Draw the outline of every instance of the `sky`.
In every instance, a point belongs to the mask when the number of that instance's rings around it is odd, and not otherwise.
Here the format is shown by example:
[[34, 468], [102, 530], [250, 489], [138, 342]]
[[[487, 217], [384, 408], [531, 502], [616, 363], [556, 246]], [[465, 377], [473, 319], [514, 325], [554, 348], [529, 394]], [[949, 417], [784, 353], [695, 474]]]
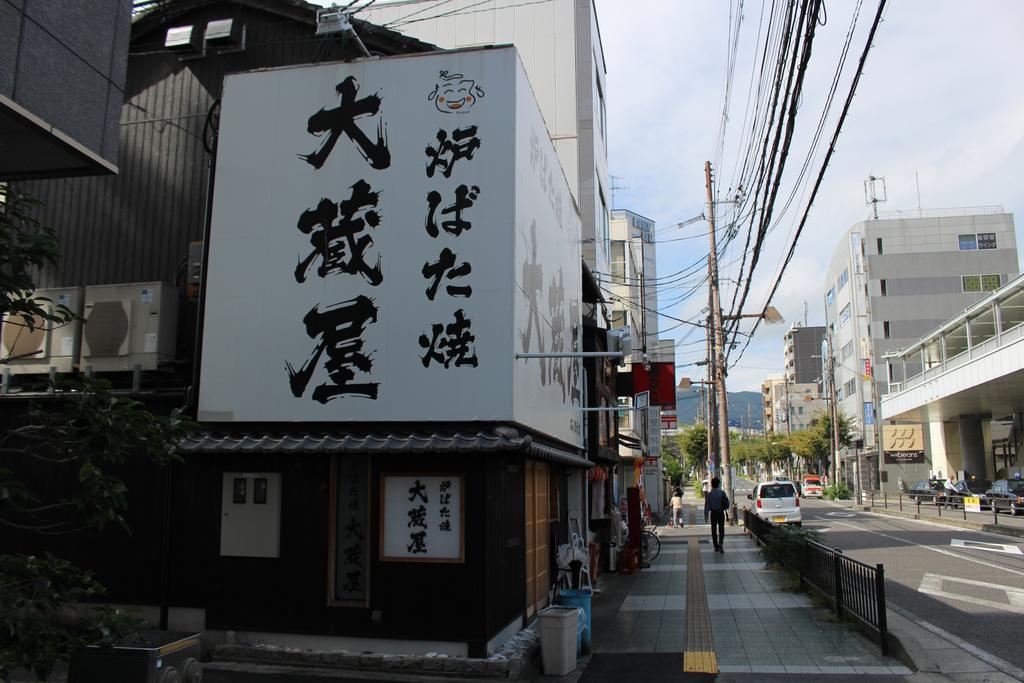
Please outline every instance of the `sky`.
[[[890, 0], [833, 156], [795, 252], [773, 301], [786, 323], [759, 327], [749, 348], [728, 375], [729, 390], [759, 390], [764, 377], [783, 373], [783, 334], [793, 322], [803, 322], [806, 302], [808, 324], [823, 324], [824, 275], [842, 233], [869, 215], [863, 181], [870, 175], [884, 177], [888, 200], [879, 211], [908, 210], [925, 209], [999, 205], [1015, 215], [1019, 242], [1024, 205], [1024, 90], [1018, 68], [1024, 63], [1024, 44], [1018, 33], [1024, 22], [1024, 3], [1014, 0], [967, 3], [957, 0]], [[730, 50], [730, 16], [739, 0], [595, 0], [606, 61], [610, 172], [614, 177], [613, 207], [629, 209], [655, 220], [658, 226], [658, 244], [658, 276], [670, 275], [691, 265], [708, 252], [705, 221], [674, 227], [706, 210], [704, 163], [715, 158]], [[786, 196], [805, 157], [856, 6], [854, 0], [826, 0], [827, 20], [817, 31], [781, 196]], [[725, 199], [736, 168], [763, 3], [749, 0], [743, 3], [725, 146], [715, 173]], [[798, 188], [795, 203], [767, 238], [744, 312], [760, 312], [805, 203], [809, 184]], [[818, 172], [877, 7], [877, 0], [865, 0], [823, 142], [811, 165], [811, 180]], [[660, 312], [687, 320], [702, 320], [707, 303], [706, 289], [700, 288], [688, 299], [676, 302], [690, 287], [676, 287], [660, 292]], [[691, 364], [706, 357], [700, 329], [683, 338], [689, 325], [662, 334], [677, 339], [677, 376], [699, 377], [704, 370]], [[743, 223], [739, 238], [721, 253], [724, 307], [728, 309], [746, 227]], [[729, 221], [728, 205], [720, 207], [719, 217]], [[663, 331], [677, 323], [662, 317]]]

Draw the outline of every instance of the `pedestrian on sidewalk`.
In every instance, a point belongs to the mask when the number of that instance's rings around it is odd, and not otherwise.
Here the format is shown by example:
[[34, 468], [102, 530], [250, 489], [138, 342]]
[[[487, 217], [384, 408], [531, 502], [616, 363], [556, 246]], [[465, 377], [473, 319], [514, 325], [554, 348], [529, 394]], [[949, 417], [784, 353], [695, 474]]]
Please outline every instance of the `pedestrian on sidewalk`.
[[711, 480], [711, 490], [705, 495], [704, 511], [705, 521], [710, 523], [715, 552], [724, 553], [724, 527], [727, 511], [729, 509], [730, 501], [720, 487], [721, 481], [717, 476]]
[[682, 520], [683, 506], [682, 493], [678, 486], [673, 492], [673, 496], [670, 503], [672, 508], [672, 525], [677, 528], [681, 528], [684, 526]]

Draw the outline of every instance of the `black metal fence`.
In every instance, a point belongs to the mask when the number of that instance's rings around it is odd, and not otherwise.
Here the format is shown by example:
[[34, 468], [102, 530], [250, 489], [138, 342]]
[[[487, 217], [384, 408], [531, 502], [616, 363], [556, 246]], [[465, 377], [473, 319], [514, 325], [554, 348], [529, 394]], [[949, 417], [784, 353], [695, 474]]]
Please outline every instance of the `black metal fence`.
[[[789, 568], [798, 573], [802, 587], [810, 586], [828, 600], [838, 615], [846, 615], [858, 621], [879, 642], [883, 656], [888, 654], [884, 575], [883, 564], [872, 566], [845, 556], [840, 550], [829, 548], [817, 542], [804, 541], [802, 556], [795, 556], [788, 562]], [[745, 508], [743, 515], [746, 532], [755, 538], [760, 545], [771, 545], [774, 526]]]

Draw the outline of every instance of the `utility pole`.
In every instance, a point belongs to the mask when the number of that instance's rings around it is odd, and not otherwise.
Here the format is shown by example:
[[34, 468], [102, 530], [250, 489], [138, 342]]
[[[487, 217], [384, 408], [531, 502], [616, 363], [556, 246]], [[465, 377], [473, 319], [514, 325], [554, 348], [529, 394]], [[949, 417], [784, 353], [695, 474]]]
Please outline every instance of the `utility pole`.
[[725, 378], [726, 374], [724, 349], [725, 345], [718, 279], [717, 251], [711, 163], [706, 161], [705, 166], [710, 250], [708, 259], [711, 306], [710, 316], [714, 330], [714, 345], [715, 386], [717, 398], [719, 437], [719, 459], [723, 489], [731, 504], [730, 519], [732, 524], [736, 523], [736, 505], [731, 473], [730, 462], [728, 419], [728, 407]]
[[836, 485], [839, 472], [839, 436], [838, 413], [835, 385], [835, 366], [834, 353], [831, 333], [827, 333], [828, 344], [827, 377], [830, 400], [832, 455], [830, 483]]
[[[717, 451], [718, 437], [715, 380], [715, 368], [712, 318], [709, 312], [706, 322], [707, 348], [707, 443], [707, 460], [714, 466], [718, 465]], [[709, 294], [709, 307], [710, 305], [710, 292]]]

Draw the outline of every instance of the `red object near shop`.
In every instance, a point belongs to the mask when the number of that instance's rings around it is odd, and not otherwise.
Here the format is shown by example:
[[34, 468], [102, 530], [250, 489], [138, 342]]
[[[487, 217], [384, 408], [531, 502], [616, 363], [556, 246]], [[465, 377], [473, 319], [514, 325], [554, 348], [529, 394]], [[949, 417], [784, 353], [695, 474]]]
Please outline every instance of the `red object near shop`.
[[643, 364], [633, 363], [632, 368], [633, 394], [638, 394], [646, 391], [650, 392], [650, 405], [668, 406], [675, 407], [676, 403], [675, 368], [672, 362], [650, 363], [649, 372]]

